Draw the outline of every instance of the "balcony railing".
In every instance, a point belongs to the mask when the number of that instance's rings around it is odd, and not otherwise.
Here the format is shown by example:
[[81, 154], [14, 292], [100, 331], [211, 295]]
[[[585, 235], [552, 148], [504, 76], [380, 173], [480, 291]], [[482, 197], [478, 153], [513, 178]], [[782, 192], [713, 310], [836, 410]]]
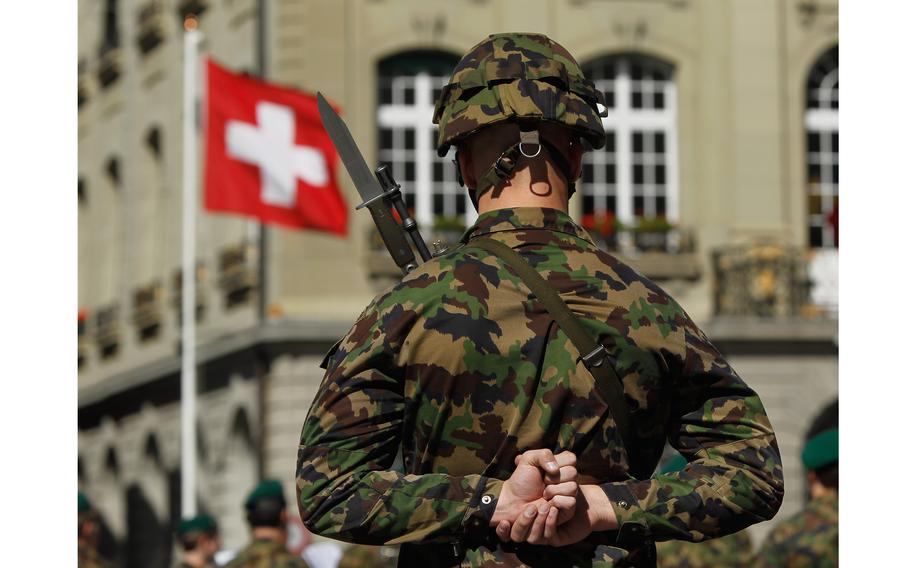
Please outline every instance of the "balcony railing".
[[111, 304], [98, 310], [95, 317], [95, 342], [99, 350], [101, 359], [107, 359], [116, 355], [119, 349], [121, 338], [119, 315], [119, 306], [116, 304]]
[[151, 0], [138, 11], [138, 30], [137, 43], [142, 53], [147, 54], [160, 45], [164, 37], [164, 9], [160, 0]]
[[119, 40], [115, 42], [105, 42], [99, 50], [99, 58], [96, 71], [98, 81], [102, 88], [107, 88], [117, 81], [120, 75], [123, 66], [122, 61], [122, 54], [120, 49]]
[[[203, 264], [199, 262], [196, 268], [196, 295], [195, 318], [197, 322], [202, 320], [205, 314], [208, 296], [204, 284], [207, 276], [207, 272]], [[172, 283], [171, 305], [175, 309], [176, 313], [178, 326], [182, 326], [183, 311], [182, 297], [183, 273], [182, 268], [175, 271], [173, 276]]]
[[714, 277], [714, 314], [720, 316], [789, 317], [811, 315], [813, 311], [810, 301], [810, 281], [807, 269], [806, 252], [795, 247], [775, 244], [750, 245], [722, 247], [713, 251], [712, 258]]
[[85, 78], [88, 73], [88, 64], [86, 58], [83, 57], [78, 60], [78, 64], [77, 68], [78, 72], [77, 88], [78, 102], [78, 108], [81, 108], [89, 99], [89, 92]]
[[163, 294], [163, 287], [160, 282], [156, 281], [135, 290], [133, 300], [133, 322], [136, 326], [141, 341], [146, 341], [158, 336], [161, 327], [163, 312], [162, 304]]
[[84, 309], [80, 309], [78, 315], [77, 342], [77, 362], [78, 368], [82, 368], [86, 362], [87, 358], [90, 341], [90, 336], [88, 312]]
[[258, 284], [258, 276], [256, 270], [255, 249], [248, 244], [244, 243], [222, 249], [219, 255], [219, 285], [225, 293], [225, 299], [226, 307], [230, 308], [242, 304], [247, 303]]

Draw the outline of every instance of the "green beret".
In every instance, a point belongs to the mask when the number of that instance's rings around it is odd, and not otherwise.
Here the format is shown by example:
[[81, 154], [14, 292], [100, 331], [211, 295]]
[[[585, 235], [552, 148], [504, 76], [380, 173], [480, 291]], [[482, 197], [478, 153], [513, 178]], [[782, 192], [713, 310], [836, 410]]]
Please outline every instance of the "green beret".
[[688, 463], [686, 459], [679, 453], [675, 453], [668, 459], [666, 461], [660, 469], [658, 473], [659, 475], [663, 475], [677, 472], [682, 470]]
[[828, 465], [838, 462], [839, 432], [837, 427], [820, 432], [807, 442], [801, 456], [803, 463], [807, 470], [816, 470]]
[[286, 505], [282, 485], [276, 480], [265, 480], [258, 484], [248, 496], [245, 502], [245, 506], [249, 508], [262, 501], [271, 500], [280, 502], [282, 506]]
[[92, 510], [92, 506], [86, 495], [82, 491], [78, 491], [78, 513], [84, 513]]
[[196, 532], [200, 532], [208, 534], [214, 534], [217, 530], [217, 524], [212, 516], [205, 514], [201, 514], [193, 517], [182, 519], [178, 525], [177, 534], [181, 536]]

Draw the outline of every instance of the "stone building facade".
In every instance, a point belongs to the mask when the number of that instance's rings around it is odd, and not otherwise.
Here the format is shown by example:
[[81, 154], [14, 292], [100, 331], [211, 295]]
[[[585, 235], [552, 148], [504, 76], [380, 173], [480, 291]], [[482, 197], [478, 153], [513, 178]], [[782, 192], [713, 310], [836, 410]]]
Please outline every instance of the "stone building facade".
[[[457, 57], [489, 33], [515, 30], [544, 32], [566, 46], [610, 97], [609, 148], [587, 158], [572, 214], [590, 225], [613, 227], [602, 238], [619, 255], [666, 287], [729, 355], [734, 367], [761, 393], [782, 440], [788, 492], [781, 519], [801, 506], [803, 487], [798, 458], [802, 435], [813, 413], [837, 394], [836, 293], [818, 287], [836, 260], [837, 162], [837, 3], [830, 0], [265, 0], [264, 47], [267, 80], [325, 94], [338, 104], [369, 162], [389, 161], [425, 231], [446, 235], [474, 219], [454, 179], [454, 167], [432, 151], [431, 104]], [[230, 69], [257, 74], [259, 9], [256, 0], [79, 0], [79, 480], [106, 520], [107, 549], [129, 566], [164, 566], [170, 553], [172, 525], [179, 515], [179, 415], [182, 24], [185, 13], [198, 13], [204, 52]], [[374, 294], [396, 277], [390, 261], [377, 247], [368, 216], [352, 214], [349, 238], [268, 228], [264, 287], [259, 285], [258, 224], [239, 217], [207, 213], [200, 208], [198, 223], [199, 501], [221, 524], [226, 547], [238, 548], [247, 538], [240, 501], [255, 481], [265, 476], [282, 479], [291, 497], [296, 442], [309, 403], [321, 378], [318, 361]], [[339, 175], [351, 208], [358, 199], [344, 173]], [[773, 521], [751, 528], [759, 541]]]

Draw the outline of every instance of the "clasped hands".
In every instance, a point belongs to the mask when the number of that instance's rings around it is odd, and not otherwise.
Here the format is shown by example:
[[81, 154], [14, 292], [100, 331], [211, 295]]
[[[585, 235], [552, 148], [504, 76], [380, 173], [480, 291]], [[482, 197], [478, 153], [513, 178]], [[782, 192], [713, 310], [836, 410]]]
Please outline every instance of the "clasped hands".
[[549, 449], [529, 450], [515, 458], [516, 469], [504, 484], [489, 526], [494, 527], [499, 538], [505, 542], [526, 542], [537, 545], [564, 546], [579, 542], [595, 531], [615, 529], [617, 524], [613, 509], [603, 490], [598, 485], [579, 485], [577, 481], [576, 456], [568, 451], [554, 455]]

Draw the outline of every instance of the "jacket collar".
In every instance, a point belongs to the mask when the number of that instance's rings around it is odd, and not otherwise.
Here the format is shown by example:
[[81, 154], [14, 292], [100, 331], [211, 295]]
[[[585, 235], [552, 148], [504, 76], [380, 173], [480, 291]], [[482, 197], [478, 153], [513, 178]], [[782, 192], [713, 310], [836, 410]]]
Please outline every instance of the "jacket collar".
[[557, 209], [533, 207], [518, 207], [492, 210], [480, 215], [474, 225], [467, 230], [461, 238], [461, 242], [465, 243], [472, 238], [502, 231], [517, 231], [540, 230], [554, 231], [568, 234], [585, 240], [594, 245], [592, 238], [583, 228], [576, 224], [568, 214]]

